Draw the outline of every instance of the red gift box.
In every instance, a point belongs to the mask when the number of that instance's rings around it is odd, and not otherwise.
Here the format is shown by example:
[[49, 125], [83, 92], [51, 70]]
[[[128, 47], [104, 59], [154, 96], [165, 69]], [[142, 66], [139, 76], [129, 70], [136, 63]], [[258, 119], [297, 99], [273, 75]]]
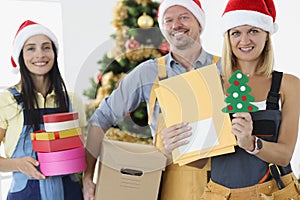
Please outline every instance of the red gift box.
[[43, 115], [43, 117], [45, 129], [48, 132], [52, 132], [70, 129], [79, 127], [78, 117], [78, 113], [76, 112], [64, 112], [66, 113], [61, 113], [49, 114]]
[[71, 129], [62, 131], [54, 132], [46, 132], [43, 130], [32, 133], [31, 132], [31, 137], [33, 149], [36, 152], [54, 152], [64, 150], [81, 147], [83, 146], [83, 142], [81, 136], [81, 128], [77, 128], [75, 129]]

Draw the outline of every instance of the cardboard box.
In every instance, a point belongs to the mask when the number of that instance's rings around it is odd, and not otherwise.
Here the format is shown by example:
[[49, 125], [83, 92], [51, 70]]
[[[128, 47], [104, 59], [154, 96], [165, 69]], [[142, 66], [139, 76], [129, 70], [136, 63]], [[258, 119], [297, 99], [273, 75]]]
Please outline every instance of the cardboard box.
[[152, 145], [148, 145], [116, 141], [104, 139], [101, 149], [101, 153], [99, 161], [99, 168], [95, 194], [96, 200], [151, 200], [157, 200], [161, 178], [162, 171], [165, 169], [167, 161], [166, 157]]

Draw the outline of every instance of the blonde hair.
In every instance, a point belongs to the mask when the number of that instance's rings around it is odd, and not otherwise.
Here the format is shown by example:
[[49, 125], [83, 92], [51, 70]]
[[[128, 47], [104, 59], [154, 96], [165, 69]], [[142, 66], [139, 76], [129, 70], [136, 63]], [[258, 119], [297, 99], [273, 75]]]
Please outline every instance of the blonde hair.
[[[268, 33], [267, 40], [264, 48], [260, 56], [260, 60], [256, 69], [255, 73], [257, 74], [264, 75], [268, 77], [270, 76], [273, 70], [274, 66], [274, 55], [272, 43], [270, 35], [270, 33]], [[232, 52], [231, 46], [229, 38], [229, 31], [227, 31], [224, 35], [223, 47], [222, 54], [222, 64], [224, 76], [229, 78], [237, 69], [237, 59], [235, 55]]]

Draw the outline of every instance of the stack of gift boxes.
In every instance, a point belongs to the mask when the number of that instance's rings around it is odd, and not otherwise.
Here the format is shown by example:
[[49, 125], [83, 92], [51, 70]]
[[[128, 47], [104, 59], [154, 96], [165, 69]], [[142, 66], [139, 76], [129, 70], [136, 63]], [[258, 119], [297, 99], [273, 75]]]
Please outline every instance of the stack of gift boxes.
[[31, 134], [33, 149], [37, 154], [40, 165], [40, 172], [46, 176], [51, 176], [75, 173], [84, 171], [86, 167], [84, 148], [81, 136], [82, 134], [81, 128], [79, 126], [78, 117], [78, 113], [74, 112], [69, 112], [65, 113], [48, 114], [43, 116], [45, 130], [38, 131]]

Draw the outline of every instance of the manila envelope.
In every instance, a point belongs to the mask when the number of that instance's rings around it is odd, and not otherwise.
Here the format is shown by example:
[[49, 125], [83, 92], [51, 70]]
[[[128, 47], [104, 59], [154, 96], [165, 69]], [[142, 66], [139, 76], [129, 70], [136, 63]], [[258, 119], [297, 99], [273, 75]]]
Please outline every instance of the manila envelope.
[[160, 81], [159, 86], [155, 91], [167, 127], [183, 122], [188, 122], [192, 128], [192, 136], [188, 137], [189, 143], [178, 148], [172, 152], [173, 162], [183, 165], [194, 161], [200, 159], [234, 152], [234, 147], [236, 144], [236, 140], [234, 136], [231, 132], [231, 121], [228, 113], [223, 113], [222, 109], [225, 105], [220, 75], [215, 64], [213, 64], [183, 74]]

